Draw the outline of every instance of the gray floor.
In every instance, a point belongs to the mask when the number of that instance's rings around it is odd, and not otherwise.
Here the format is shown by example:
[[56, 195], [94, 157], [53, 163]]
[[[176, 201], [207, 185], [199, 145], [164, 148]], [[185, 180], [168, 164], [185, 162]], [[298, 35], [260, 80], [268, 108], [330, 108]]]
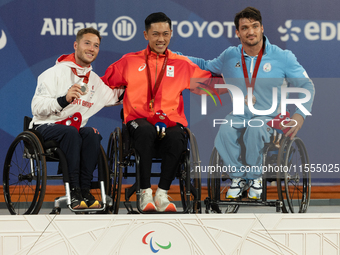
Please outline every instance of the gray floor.
[[[307, 213], [340, 213], [340, 199], [320, 199], [316, 200], [311, 200], [308, 208]], [[263, 206], [240, 206], [238, 213], [276, 213], [275, 207]], [[40, 210], [39, 214], [49, 214], [53, 207], [53, 202], [43, 203], [42, 209]], [[0, 215], [9, 215], [9, 212], [6, 207], [5, 203], [0, 203]], [[60, 214], [75, 214], [67, 208], [63, 206]], [[118, 214], [127, 214], [127, 211], [122, 203]], [[179, 210], [181, 210], [179, 202], [175, 202]], [[205, 208], [202, 208], [202, 213], [205, 214]], [[204, 206], [203, 201], [201, 206]]]

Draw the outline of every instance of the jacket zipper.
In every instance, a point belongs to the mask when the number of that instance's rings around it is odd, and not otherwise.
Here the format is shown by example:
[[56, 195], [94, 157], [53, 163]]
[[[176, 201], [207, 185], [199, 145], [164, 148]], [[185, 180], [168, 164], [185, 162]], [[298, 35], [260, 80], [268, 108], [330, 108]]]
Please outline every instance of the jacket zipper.
[[159, 54], [157, 54], [156, 61], [156, 67], [155, 78], [155, 82], [154, 87], [156, 85], [157, 79], [157, 74], [158, 60]]
[[255, 57], [249, 57], [251, 58], [251, 62], [250, 69], [249, 71], [251, 75], [250, 78], [252, 78], [253, 74], [254, 64], [253, 66], [254, 60]]

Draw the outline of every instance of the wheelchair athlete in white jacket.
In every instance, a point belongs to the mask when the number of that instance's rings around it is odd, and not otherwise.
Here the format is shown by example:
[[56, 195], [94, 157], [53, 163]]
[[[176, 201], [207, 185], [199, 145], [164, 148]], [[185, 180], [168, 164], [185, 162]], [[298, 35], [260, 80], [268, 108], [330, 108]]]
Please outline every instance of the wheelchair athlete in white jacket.
[[91, 63], [95, 60], [98, 54], [101, 38], [99, 32], [92, 28], [83, 28], [78, 33], [74, 45], [75, 53], [59, 57], [55, 65], [42, 73], [38, 78], [38, 84], [31, 104], [33, 117], [30, 127], [35, 129], [40, 132], [45, 140], [56, 140], [59, 144], [61, 149], [65, 154], [67, 162], [70, 180], [71, 194], [71, 207], [74, 209], [95, 208], [99, 208], [100, 204], [89, 192], [94, 169], [96, 165], [100, 150], [100, 142], [102, 138], [98, 131], [94, 128], [85, 126], [89, 118], [95, 114], [104, 107], [118, 104], [118, 99], [124, 90], [117, 89], [113, 90], [104, 84], [98, 75], [92, 71]]

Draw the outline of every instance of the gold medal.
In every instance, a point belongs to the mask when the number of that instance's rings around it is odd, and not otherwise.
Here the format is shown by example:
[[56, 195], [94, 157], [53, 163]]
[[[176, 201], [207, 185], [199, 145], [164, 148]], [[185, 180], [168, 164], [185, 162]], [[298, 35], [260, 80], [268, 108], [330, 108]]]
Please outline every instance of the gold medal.
[[151, 101], [150, 99], [149, 107], [150, 111], [154, 111], [154, 99], [152, 99]]

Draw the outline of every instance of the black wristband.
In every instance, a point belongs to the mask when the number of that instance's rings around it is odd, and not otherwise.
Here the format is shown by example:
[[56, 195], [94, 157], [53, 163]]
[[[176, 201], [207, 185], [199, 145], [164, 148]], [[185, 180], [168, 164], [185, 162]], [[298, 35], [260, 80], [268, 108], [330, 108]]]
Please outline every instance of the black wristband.
[[65, 96], [59, 97], [57, 99], [58, 104], [63, 108], [64, 108], [70, 104], [71, 103], [67, 102], [66, 98], [66, 94]]

